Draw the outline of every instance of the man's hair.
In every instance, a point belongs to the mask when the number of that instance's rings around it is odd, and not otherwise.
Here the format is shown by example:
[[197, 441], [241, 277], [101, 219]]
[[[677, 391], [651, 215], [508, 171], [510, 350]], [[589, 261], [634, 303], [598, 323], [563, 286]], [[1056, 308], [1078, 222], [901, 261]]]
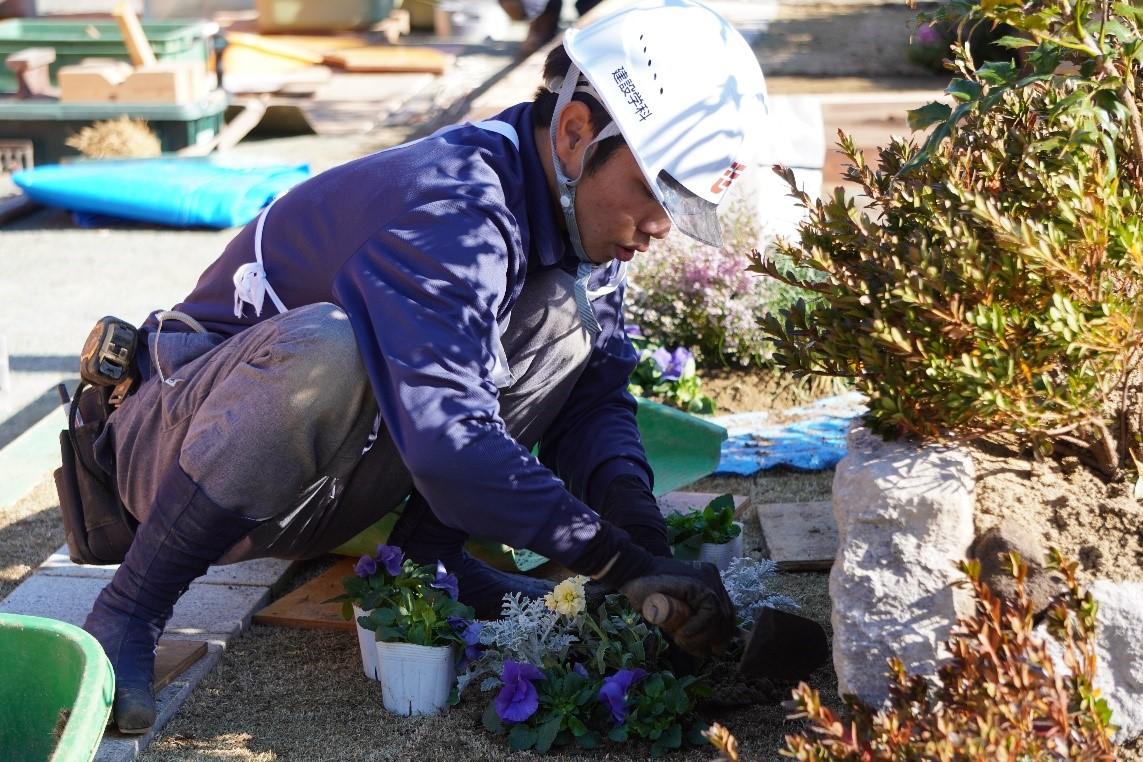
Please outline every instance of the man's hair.
[[[542, 77], [544, 83], [536, 91], [533, 102], [533, 125], [537, 128], [549, 129], [559, 94], [548, 89], [547, 83], [557, 78], [562, 78], [567, 74], [571, 60], [562, 44], [552, 49], [545, 60]], [[584, 170], [586, 174], [591, 174], [604, 164], [607, 160], [624, 142], [622, 135], [615, 135], [596, 144]], [[590, 111], [590, 118], [593, 131], [597, 133], [612, 121], [611, 116], [596, 98], [582, 92], [576, 92], [572, 99], [585, 103]]]

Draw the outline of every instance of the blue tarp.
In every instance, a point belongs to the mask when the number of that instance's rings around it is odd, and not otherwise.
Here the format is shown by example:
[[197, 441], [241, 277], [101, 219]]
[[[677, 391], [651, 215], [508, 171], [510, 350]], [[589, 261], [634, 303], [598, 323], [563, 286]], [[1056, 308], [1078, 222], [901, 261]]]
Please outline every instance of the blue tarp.
[[233, 167], [216, 164], [210, 159], [155, 158], [151, 159], [89, 161], [63, 165], [47, 165], [16, 173], [12, 179], [30, 198], [40, 203], [77, 212], [179, 227], [226, 228], [246, 224], [275, 198], [309, 176], [308, 165]]
[[715, 416], [708, 419], [727, 428], [728, 438], [722, 445], [721, 458], [714, 474], [752, 475], [760, 470], [781, 466], [802, 470], [818, 470], [832, 468], [846, 454], [846, 435], [853, 421], [865, 412], [864, 397], [856, 392], [817, 400], [811, 404], [776, 413], [760, 412]]

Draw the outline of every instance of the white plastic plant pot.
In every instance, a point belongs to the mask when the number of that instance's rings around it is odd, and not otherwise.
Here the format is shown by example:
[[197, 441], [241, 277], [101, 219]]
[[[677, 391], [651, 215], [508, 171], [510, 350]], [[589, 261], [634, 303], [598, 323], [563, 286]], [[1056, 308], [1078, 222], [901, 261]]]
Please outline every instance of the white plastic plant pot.
[[357, 606], [353, 605], [354, 619], [362, 661], [364, 674], [370, 679], [379, 680], [376, 641], [374, 632], [363, 627], [357, 622], [358, 618], [364, 616], [365, 612]]
[[726, 571], [732, 559], [743, 556], [743, 544], [742, 525], [739, 521], [734, 524], [739, 527], [739, 534], [728, 542], [720, 544], [704, 543], [700, 546], [699, 560], [713, 564], [721, 571]]
[[455, 668], [456, 658], [453, 648], [449, 646], [424, 646], [405, 643], [379, 642], [376, 644], [383, 705], [389, 711], [400, 716], [429, 715], [438, 713], [447, 707], [450, 692], [456, 680]]

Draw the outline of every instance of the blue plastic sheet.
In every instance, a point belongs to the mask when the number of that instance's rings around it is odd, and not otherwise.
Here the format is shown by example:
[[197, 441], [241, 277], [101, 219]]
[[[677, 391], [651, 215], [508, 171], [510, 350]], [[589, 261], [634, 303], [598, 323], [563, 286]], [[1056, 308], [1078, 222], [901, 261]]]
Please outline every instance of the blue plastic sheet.
[[708, 419], [728, 429], [728, 439], [722, 444], [721, 457], [714, 474], [751, 475], [761, 470], [781, 466], [807, 471], [831, 468], [846, 454], [846, 435], [853, 421], [865, 412], [865, 398], [857, 392], [820, 399], [811, 404], [776, 413], [760, 412], [716, 416]]
[[13, 180], [30, 198], [40, 203], [77, 212], [178, 227], [226, 228], [246, 224], [275, 198], [309, 176], [308, 165], [235, 167], [216, 164], [208, 159], [157, 158], [145, 159], [78, 162], [74, 164], [42, 166], [14, 174]]

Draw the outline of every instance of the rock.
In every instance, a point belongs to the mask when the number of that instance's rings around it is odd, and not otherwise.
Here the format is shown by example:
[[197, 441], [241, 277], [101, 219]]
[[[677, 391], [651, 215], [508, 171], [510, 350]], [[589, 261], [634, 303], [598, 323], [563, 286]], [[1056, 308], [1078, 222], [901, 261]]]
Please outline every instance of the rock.
[[973, 538], [973, 495], [975, 468], [969, 453], [953, 448], [884, 441], [862, 428], [853, 428], [848, 437], [848, 453], [837, 466], [833, 488], [834, 511], [839, 533], [838, 553], [830, 574], [830, 592], [833, 604], [833, 658], [841, 693], [852, 693], [875, 705], [887, 698], [887, 660], [893, 655], [901, 659], [909, 673], [935, 675], [942, 648], [958, 615], [967, 615], [973, 609], [970, 593], [952, 584], [964, 578], [957, 568]]
[[969, 551], [969, 557], [980, 560], [981, 570], [981, 580], [987, 584], [994, 594], [1011, 603], [1016, 600], [1016, 587], [1015, 580], [1008, 568], [1008, 559], [1011, 553], [1018, 553], [1028, 566], [1025, 591], [1033, 610], [1037, 616], [1044, 612], [1054, 597], [1065, 589], [1061, 578], [1045, 568], [1046, 554], [1039, 535], [1025, 524], [1010, 518], [1005, 518], [998, 524], [977, 537]]
[[1101, 692], [1112, 711], [1112, 723], [1119, 727], [1114, 738], [1115, 742], [1121, 744], [1143, 735], [1143, 582], [1117, 582], [1099, 579], [1088, 588], [1098, 604], [1096, 639], [1097, 668], [1094, 684]]

